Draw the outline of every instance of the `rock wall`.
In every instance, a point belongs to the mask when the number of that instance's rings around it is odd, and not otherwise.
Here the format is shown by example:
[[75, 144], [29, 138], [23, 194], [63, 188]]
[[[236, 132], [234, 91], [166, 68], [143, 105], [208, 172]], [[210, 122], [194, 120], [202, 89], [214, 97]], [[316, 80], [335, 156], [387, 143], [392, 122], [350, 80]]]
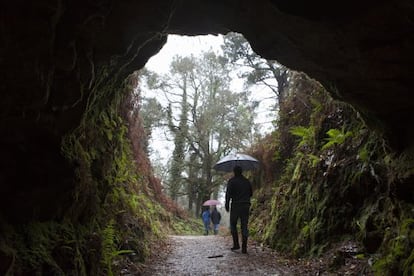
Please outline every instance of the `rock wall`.
[[142, 68], [148, 59], [159, 51], [169, 33], [190, 35], [226, 33], [230, 31], [240, 32], [247, 38], [256, 52], [268, 59], [275, 59], [290, 68], [303, 71], [320, 82], [336, 97], [353, 104], [363, 115], [370, 126], [384, 132], [393, 147], [398, 150], [412, 146], [414, 135], [412, 124], [414, 117], [414, 96], [411, 90], [414, 55], [414, 6], [410, 0], [384, 1], [349, 1], [338, 3], [321, 0], [312, 2], [300, 0], [248, 1], [244, 0], [200, 1], [193, 0], [161, 1], [122, 1], [98, 0], [81, 1], [49, 0], [29, 1], [3, 1], [0, 10], [0, 66], [1, 70], [0, 141], [2, 156], [0, 163], [0, 194], [9, 196], [0, 201], [2, 215], [10, 219], [23, 220], [33, 217], [47, 218], [59, 215], [66, 191], [70, 191], [73, 184], [73, 171], [77, 164], [69, 164], [60, 154], [62, 137], [77, 127], [88, 103], [89, 96], [106, 83], [119, 84], [133, 71]]

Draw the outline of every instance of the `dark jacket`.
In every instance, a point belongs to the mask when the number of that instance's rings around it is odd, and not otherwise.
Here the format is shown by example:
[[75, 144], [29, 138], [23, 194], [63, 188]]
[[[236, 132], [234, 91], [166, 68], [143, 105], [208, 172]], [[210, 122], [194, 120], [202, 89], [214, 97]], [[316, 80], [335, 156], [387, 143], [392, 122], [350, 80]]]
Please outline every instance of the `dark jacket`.
[[250, 203], [250, 199], [252, 195], [252, 187], [250, 181], [242, 175], [232, 177], [227, 184], [226, 197], [226, 201], [225, 205], [227, 210], [229, 206], [230, 198], [232, 202], [233, 203]]
[[211, 214], [211, 220], [214, 225], [215, 223], [215, 225], [220, 223], [221, 217], [220, 211], [219, 213], [217, 210], [217, 209], [213, 209], [212, 213]]

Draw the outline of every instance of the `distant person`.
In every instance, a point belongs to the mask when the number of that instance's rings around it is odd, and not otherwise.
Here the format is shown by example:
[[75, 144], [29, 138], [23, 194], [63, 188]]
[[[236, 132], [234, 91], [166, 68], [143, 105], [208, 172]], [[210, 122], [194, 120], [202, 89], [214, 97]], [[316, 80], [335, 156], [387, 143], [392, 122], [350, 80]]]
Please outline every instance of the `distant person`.
[[204, 226], [204, 235], [208, 235], [210, 228], [210, 219], [211, 221], [210, 215], [210, 211], [208, 206], [203, 206], [202, 219]]
[[218, 233], [220, 223], [221, 219], [221, 215], [219, 211], [217, 210], [215, 206], [214, 206], [212, 211], [211, 214], [211, 220], [214, 226], [214, 235], [217, 235]]
[[[233, 239], [233, 246], [230, 250], [235, 250], [240, 249], [237, 229], [237, 225], [239, 218], [241, 223], [242, 243], [242, 253], [247, 253], [248, 225], [249, 214], [250, 208], [250, 199], [252, 195], [252, 187], [250, 181], [242, 175], [242, 168], [239, 166], [235, 166], [233, 170], [234, 176], [229, 180], [227, 184], [226, 195], [225, 208], [228, 213], [230, 209], [230, 228]], [[230, 203], [231, 199], [231, 207], [229, 209]]]

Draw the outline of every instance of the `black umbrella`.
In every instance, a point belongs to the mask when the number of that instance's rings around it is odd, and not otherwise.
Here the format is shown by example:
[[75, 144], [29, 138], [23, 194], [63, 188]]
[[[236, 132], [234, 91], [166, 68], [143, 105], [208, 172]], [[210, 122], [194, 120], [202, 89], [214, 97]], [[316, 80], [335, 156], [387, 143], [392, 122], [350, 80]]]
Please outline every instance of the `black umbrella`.
[[249, 155], [245, 154], [237, 153], [235, 154], [230, 154], [226, 156], [221, 159], [215, 164], [213, 168], [218, 171], [231, 172], [232, 172], [234, 167], [239, 166], [244, 170], [242, 171], [258, 169], [259, 165], [259, 161], [253, 157]]

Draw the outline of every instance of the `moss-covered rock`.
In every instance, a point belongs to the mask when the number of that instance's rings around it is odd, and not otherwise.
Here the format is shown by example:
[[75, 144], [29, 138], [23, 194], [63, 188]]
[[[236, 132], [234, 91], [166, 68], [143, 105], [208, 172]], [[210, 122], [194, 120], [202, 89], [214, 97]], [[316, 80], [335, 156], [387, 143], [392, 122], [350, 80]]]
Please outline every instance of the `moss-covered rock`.
[[409, 149], [400, 153], [393, 152], [386, 144], [380, 133], [368, 129], [356, 111], [349, 105], [335, 101], [315, 82], [303, 77], [296, 80], [302, 84], [280, 103], [280, 110], [276, 133], [267, 138], [268, 147], [258, 146], [255, 156], [261, 156], [262, 163], [269, 162], [268, 156], [272, 156], [271, 162], [278, 167], [274, 169], [265, 167], [261, 179], [260, 190], [255, 191], [254, 217], [251, 224], [255, 237], [265, 242], [274, 248], [299, 256], [313, 256], [323, 254], [332, 243], [351, 237], [365, 246], [365, 251], [375, 263], [374, 267], [379, 275], [402, 274], [411, 276], [413, 264], [412, 239], [413, 196], [413, 155]]
[[137, 164], [135, 156], [141, 156], [142, 163], [147, 162], [144, 152], [138, 152], [133, 147], [130, 139], [131, 131], [140, 131], [139, 125], [133, 130], [128, 127], [128, 119], [123, 114], [122, 108], [131, 90], [126, 81], [122, 87], [106, 81], [105, 74], [102, 74], [102, 83], [90, 97], [86, 112], [78, 128], [64, 138], [62, 142], [62, 155], [71, 163], [76, 165], [76, 177], [73, 188], [70, 192], [71, 203], [62, 216], [52, 220], [40, 221], [36, 220], [18, 225], [2, 221], [2, 235], [0, 239], [0, 249], [5, 271], [12, 274], [65, 275], [116, 275], [123, 264], [123, 259], [131, 259], [138, 264], [143, 263], [150, 253], [150, 244], [156, 239], [162, 238], [165, 233], [163, 225], [170, 222], [170, 216], [151, 192], [151, 172], [148, 166]]

